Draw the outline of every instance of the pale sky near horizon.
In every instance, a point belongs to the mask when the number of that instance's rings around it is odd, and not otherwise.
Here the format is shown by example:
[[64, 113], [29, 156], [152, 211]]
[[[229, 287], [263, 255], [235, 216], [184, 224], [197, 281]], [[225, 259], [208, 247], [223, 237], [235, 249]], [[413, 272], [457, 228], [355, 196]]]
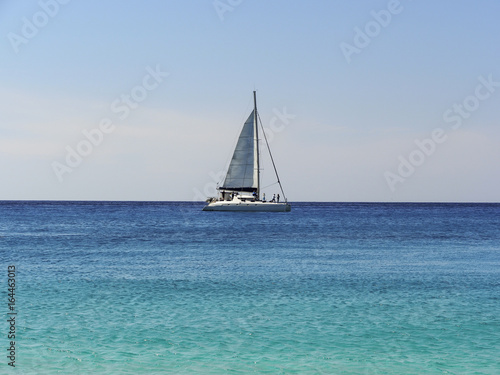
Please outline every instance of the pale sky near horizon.
[[[257, 90], [258, 106], [288, 201], [461, 202], [500, 202], [500, 1], [468, 1], [265, 1], [261, 0], [137, 1], [56, 0], [22, 1], [0, 1], [0, 200], [201, 200], [210, 195], [230, 157], [241, 127], [252, 109], [252, 90]], [[271, 165], [264, 159], [263, 186], [272, 185]], [[269, 195], [278, 191], [275, 184], [263, 190]]]

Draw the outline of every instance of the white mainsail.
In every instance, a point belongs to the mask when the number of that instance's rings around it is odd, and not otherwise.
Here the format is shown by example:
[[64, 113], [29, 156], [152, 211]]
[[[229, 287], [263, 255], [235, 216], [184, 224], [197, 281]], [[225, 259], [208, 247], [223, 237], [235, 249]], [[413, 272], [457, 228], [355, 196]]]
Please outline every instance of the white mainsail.
[[247, 191], [258, 191], [259, 185], [258, 135], [256, 123], [255, 108], [246, 121], [241, 132], [228, 169], [223, 185], [220, 189]]

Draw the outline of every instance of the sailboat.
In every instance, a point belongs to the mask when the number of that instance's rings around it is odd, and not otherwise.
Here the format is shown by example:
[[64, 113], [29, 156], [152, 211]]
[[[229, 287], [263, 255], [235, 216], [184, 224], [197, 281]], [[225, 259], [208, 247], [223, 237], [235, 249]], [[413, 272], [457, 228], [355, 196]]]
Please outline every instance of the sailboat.
[[202, 209], [205, 211], [249, 211], [272, 212], [287, 212], [291, 211], [291, 206], [286, 199], [269, 146], [265, 132], [262, 132], [267, 146], [281, 192], [281, 202], [279, 194], [269, 201], [265, 201], [265, 195], [261, 196], [259, 140], [257, 104], [256, 99], [256, 92], [253, 90], [254, 104], [254, 108], [244, 124], [242, 129], [225, 177], [222, 186], [218, 187], [218, 197], [212, 197], [205, 200], [208, 204]]

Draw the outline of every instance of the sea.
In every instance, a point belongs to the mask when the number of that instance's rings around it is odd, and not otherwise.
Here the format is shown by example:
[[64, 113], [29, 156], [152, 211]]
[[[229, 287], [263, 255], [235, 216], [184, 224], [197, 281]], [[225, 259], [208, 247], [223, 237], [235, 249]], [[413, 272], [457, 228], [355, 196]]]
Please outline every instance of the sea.
[[290, 213], [202, 212], [202, 202], [1, 201], [0, 208], [0, 308], [3, 318], [0, 327], [0, 374], [456, 374], [500, 374], [500, 204], [408, 203], [293, 203]]

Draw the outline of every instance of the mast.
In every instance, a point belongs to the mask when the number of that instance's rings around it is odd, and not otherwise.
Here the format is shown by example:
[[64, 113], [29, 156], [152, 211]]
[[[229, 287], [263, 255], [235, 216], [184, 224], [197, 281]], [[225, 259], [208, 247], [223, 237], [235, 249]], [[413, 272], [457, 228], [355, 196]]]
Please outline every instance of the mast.
[[260, 171], [259, 150], [259, 145], [258, 140], [259, 142], [258, 133], [257, 111], [256, 96], [256, 91], [253, 91], [254, 101], [254, 132], [255, 136], [254, 140], [256, 153], [257, 178], [257, 200], [260, 200]]

